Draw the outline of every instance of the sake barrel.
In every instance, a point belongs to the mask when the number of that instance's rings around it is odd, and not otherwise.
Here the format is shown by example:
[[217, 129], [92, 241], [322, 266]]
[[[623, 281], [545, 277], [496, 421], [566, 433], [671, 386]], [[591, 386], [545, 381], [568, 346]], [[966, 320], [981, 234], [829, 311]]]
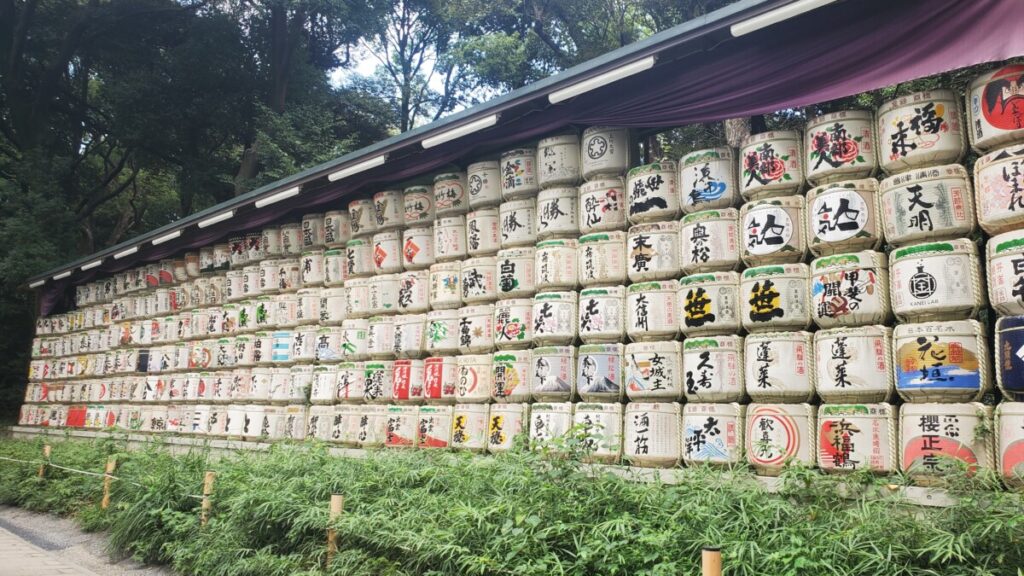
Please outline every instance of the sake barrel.
[[[499, 453], [508, 451], [512, 448], [515, 438], [522, 434], [529, 422], [530, 405], [525, 403], [507, 403], [490, 405], [489, 418], [485, 412], [486, 426], [484, 432], [487, 451], [491, 453]], [[470, 419], [466, 427], [471, 431], [475, 433], [475, 413], [471, 411], [466, 412]], [[466, 405], [467, 408], [472, 405]]]
[[404, 217], [403, 218], [405, 226], [426, 226], [432, 224], [435, 218], [435, 210], [434, 197], [432, 189], [426, 186], [417, 185], [405, 188], [403, 198]]
[[289, 370], [291, 378], [290, 385], [288, 389], [287, 401], [290, 403], [299, 403], [303, 404], [307, 402], [313, 382], [314, 372], [314, 367], [310, 364], [292, 366]]
[[631, 282], [672, 279], [679, 276], [680, 271], [679, 258], [679, 222], [672, 221], [638, 225], [632, 226], [629, 230], [627, 240], [627, 272]]
[[400, 358], [419, 358], [425, 355], [426, 319], [426, 314], [403, 314], [394, 317], [395, 321], [393, 352]]
[[478, 354], [492, 351], [494, 348], [493, 305], [466, 306], [459, 309], [459, 320], [457, 333], [459, 350], [461, 354]]
[[364, 373], [364, 401], [370, 403], [387, 403], [392, 401], [393, 385], [393, 373], [394, 361], [386, 360], [374, 360], [363, 363]]
[[363, 406], [359, 407], [359, 426], [357, 436], [357, 440], [358, 446], [363, 448], [380, 447], [384, 445], [386, 434], [385, 432], [388, 420], [387, 407], [378, 405], [376, 406]]
[[897, 434], [897, 408], [887, 403], [871, 404], [825, 404], [818, 408], [818, 465], [822, 470], [832, 473], [854, 472], [858, 470], [867, 470], [877, 473], [893, 473], [898, 469], [899, 441]]
[[403, 233], [403, 238], [401, 260], [402, 267], [406, 270], [425, 270], [435, 262], [433, 243], [433, 229], [429, 225], [424, 227], [408, 228]]
[[987, 282], [989, 299], [993, 308], [1001, 315], [1011, 316], [1024, 314], [1024, 231], [1014, 231], [995, 236], [990, 239], [987, 246]]
[[266, 252], [262, 242], [263, 240], [262, 232], [250, 232], [245, 235], [245, 248], [250, 262], [257, 262], [266, 257]]
[[328, 250], [324, 252], [324, 286], [330, 287], [343, 286], [348, 278], [348, 256], [344, 249], [339, 250]]
[[487, 404], [456, 404], [452, 411], [451, 448], [481, 452], [486, 448], [488, 439], [487, 434], [489, 408]]
[[750, 200], [792, 195], [800, 191], [804, 182], [804, 169], [801, 153], [801, 135], [795, 131], [772, 131], [745, 137], [741, 145], [739, 169], [740, 173], [740, 191], [743, 197]]
[[516, 298], [533, 295], [537, 290], [537, 283], [535, 272], [537, 249], [533, 247], [527, 248], [511, 248], [498, 251], [498, 298]]
[[371, 241], [367, 239], [355, 238], [347, 242], [345, 250], [346, 266], [346, 277], [349, 279], [370, 276], [375, 273], [374, 248]]
[[539, 293], [534, 297], [532, 314], [533, 324], [533, 341], [541, 345], [567, 345], [572, 343], [576, 336], [578, 293], [569, 291], [567, 292], [549, 292]]
[[429, 268], [429, 299], [432, 310], [453, 309], [460, 307], [462, 303], [462, 291], [460, 277], [461, 263], [457, 262], [436, 263]]
[[291, 292], [296, 290], [300, 287], [301, 277], [300, 259], [296, 258], [278, 260], [278, 292]]
[[682, 406], [676, 402], [652, 403], [632, 402], [626, 405], [624, 414], [623, 453], [625, 458], [630, 464], [640, 466], [670, 468], [678, 466], [682, 455]]
[[338, 401], [345, 403], [356, 403], [363, 402], [366, 398], [365, 380], [366, 376], [366, 369], [363, 362], [343, 362], [337, 365], [336, 397]]
[[297, 294], [279, 294], [274, 297], [273, 304], [273, 312], [276, 325], [281, 328], [288, 328], [297, 326], [299, 322], [299, 310], [298, 312], [299, 300]]
[[522, 246], [532, 246], [537, 242], [536, 219], [536, 201], [533, 197], [503, 202], [499, 207], [501, 243], [501, 248], [510, 248]]
[[578, 189], [574, 187], [560, 187], [543, 190], [538, 194], [535, 227], [538, 239], [559, 238], [576, 238], [580, 232], [578, 213]]
[[743, 462], [743, 442], [746, 406], [734, 403], [689, 403], [683, 406], [683, 458], [686, 465], [705, 464], [732, 466]]
[[1014, 401], [1024, 401], [1024, 343], [1024, 316], [1013, 317], [1001, 317], [996, 320], [995, 327], [995, 342], [994, 346], [996, 383], [1007, 398]]
[[749, 202], [743, 205], [740, 214], [740, 220], [743, 227], [743, 245], [741, 257], [748, 266], [755, 266], [776, 263], [798, 263], [803, 261], [807, 253], [807, 247], [805, 230], [806, 216], [806, 202], [801, 195]]
[[395, 336], [394, 317], [388, 316], [374, 316], [369, 319], [367, 334], [367, 351], [371, 359], [392, 359], [395, 357], [394, 350], [394, 340]]
[[465, 258], [467, 254], [466, 229], [465, 215], [460, 215], [444, 217], [437, 219], [434, 224], [434, 254], [436, 262], [445, 262], [459, 260]]
[[487, 207], [473, 210], [467, 214], [467, 251], [470, 256], [483, 256], [495, 254], [500, 249], [500, 224], [499, 209], [495, 207]]
[[1024, 485], [1024, 403], [1003, 401], [996, 408], [996, 445], [998, 470], [1008, 488], [1020, 490]]
[[537, 178], [539, 186], [544, 189], [562, 185], [574, 186], [581, 178], [581, 170], [580, 140], [576, 133], [553, 136], [539, 140], [537, 150]]
[[892, 254], [890, 269], [890, 288], [893, 311], [898, 319], [904, 322], [917, 322], [929, 320], [962, 319], [974, 317], [986, 303], [986, 293], [982, 281], [980, 263], [976, 245], [970, 239], [958, 239], [949, 241], [918, 244], [897, 249]]
[[274, 332], [255, 332], [253, 335], [254, 340], [253, 344], [254, 348], [254, 354], [253, 352], [254, 362], [258, 365], [268, 365], [273, 363], [273, 338]]
[[868, 249], [875, 250], [881, 246], [883, 232], [881, 223], [882, 213], [877, 180], [869, 179], [840, 181], [814, 188], [807, 192], [807, 235], [810, 251], [817, 256]]
[[346, 310], [346, 315], [350, 318], [363, 318], [367, 317], [371, 314], [370, 299], [370, 288], [373, 278], [350, 278], [345, 282]]
[[403, 271], [402, 263], [403, 259], [401, 233], [397, 231], [390, 231], [378, 232], [373, 235], [373, 250], [374, 274], [391, 274]]
[[673, 281], [654, 281], [630, 285], [627, 289], [627, 301], [626, 330], [630, 339], [635, 342], [676, 338], [679, 332], [679, 319], [677, 307], [677, 283]]
[[497, 299], [497, 262], [495, 257], [477, 257], [462, 261], [460, 274], [462, 290], [462, 301], [467, 304], [472, 304], [492, 302]]
[[369, 310], [371, 314], [388, 314], [393, 313], [397, 310], [398, 300], [399, 278], [398, 274], [385, 274], [372, 277], [369, 284]]
[[308, 417], [306, 425], [306, 437], [326, 441], [330, 441], [331, 420], [334, 411], [332, 406], [313, 406], [309, 408]]
[[359, 237], [373, 234], [376, 230], [376, 219], [374, 205], [372, 198], [363, 198], [365, 199], [353, 200], [348, 205], [348, 209], [350, 217], [350, 225], [353, 237]]
[[579, 357], [576, 380], [580, 396], [587, 402], [616, 401], [622, 401], [624, 390], [622, 383], [624, 375], [623, 366], [624, 344], [615, 344], [587, 344], [579, 347]]
[[324, 243], [324, 215], [321, 213], [305, 214], [301, 220], [302, 232], [302, 250], [308, 250], [315, 248], [322, 247]]
[[399, 359], [394, 362], [392, 380], [393, 391], [391, 400], [400, 404], [413, 403], [417, 404], [422, 401], [424, 377], [424, 365], [423, 360], [409, 359]]
[[[232, 339], [234, 344], [234, 355], [237, 366], [251, 366], [255, 365], [255, 339], [250, 335], [239, 335]], [[186, 365], [177, 369], [183, 369], [187, 367]]]
[[538, 290], [575, 289], [578, 284], [577, 261], [578, 242], [574, 239], [558, 239], [538, 242], [535, 253], [535, 262], [536, 286]]
[[401, 273], [398, 278], [397, 311], [404, 313], [423, 313], [429, 310], [429, 272], [425, 270], [417, 270]]
[[963, 403], [938, 403], [904, 404], [900, 409], [900, 423], [901, 469], [920, 485], [936, 484], [942, 476], [955, 472], [961, 466], [966, 466], [967, 472], [973, 474], [980, 469], [993, 469], [994, 438], [992, 432], [992, 408], [977, 402]]
[[744, 337], [737, 335], [721, 335], [700, 338], [688, 338], [683, 343], [683, 355], [682, 365], [685, 371], [685, 382], [684, 393], [688, 402], [738, 402], [744, 398]]
[[897, 391], [907, 402], [954, 402], [978, 400], [991, 389], [989, 360], [986, 338], [983, 325], [974, 320], [949, 321], [899, 325], [894, 329], [893, 358]]
[[958, 164], [923, 168], [888, 177], [880, 182], [880, 190], [883, 214], [882, 220], [885, 238], [888, 243], [899, 246], [924, 240], [935, 240], [970, 236], [975, 229], [974, 197], [966, 170]]
[[580, 284], [584, 286], [600, 286], [612, 284], [624, 284], [627, 280], [626, 233], [621, 231], [609, 231], [584, 235], [578, 239], [577, 258], [577, 274]]
[[[280, 261], [275, 259], [260, 261], [259, 268], [259, 276], [257, 286], [260, 294], [271, 294], [280, 291]], [[243, 296], [245, 291], [243, 286]]]
[[458, 376], [458, 370], [456, 358], [451, 356], [435, 356], [424, 359], [424, 375], [423, 398], [428, 404], [450, 404], [456, 401], [456, 388]]
[[501, 300], [495, 303], [493, 321], [495, 346], [500, 350], [505, 350], [527, 348], [533, 343], [533, 300], [528, 298]]
[[357, 446], [358, 442], [361, 416], [360, 415], [361, 407], [355, 406], [339, 405], [333, 407], [333, 413], [331, 417], [330, 434], [330, 441], [345, 446]]
[[530, 386], [531, 354], [526, 350], [505, 350], [494, 353], [492, 361], [492, 372], [490, 397], [495, 402], [522, 402], [529, 401], [531, 396]]
[[242, 437], [245, 423], [246, 406], [242, 404], [232, 404], [227, 406], [225, 413], [226, 415], [226, 420], [224, 428], [224, 435], [233, 438], [238, 438]]
[[683, 372], [682, 359], [682, 343], [677, 341], [662, 341], [658, 342], [636, 342], [626, 345], [624, 358], [625, 366], [626, 393], [631, 401], [668, 401], [677, 400], [682, 397]]
[[536, 167], [536, 148], [519, 148], [502, 153], [500, 161], [501, 171], [501, 190], [502, 198], [506, 201], [522, 198], [528, 198], [539, 190]]
[[748, 461], [759, 474], [770, 476], [778, 476], [789, 461], [812, 465], [816, 462], [816, 446], [815, 407], [808, 404], [772, 404], [754, 403], [747, 406], [745, 444], [745, 451]]
[[[226, 274], [225, 295], [225, 299], [230, 302], [238, 301], [246, 297], [243, 288], [244, 274], [242, 270], [229, 270]], [[257, 287], [258, 289], [258, 280]]]
[[626, 128], [602, 126], [593, 126], [584, 130], [581, 142], [582, 176], [589, 181], [605, 175], [621, 175], [631, 166], [630, 131]]
[[882, 151], [880, 155], [880, 166], [886, 173], [893, 174], [924, 166], [959, 162], [966, 150], [966, 139], [963, 133], [959, 99], [952, 90], [938, 89], [908, 95], [883, 103], [877, 112], [877, 133]]
[[326, 212], [324, 216], [324, 243], [327, 248], [343, 248], [352, 235], [350, 215], [347, 211], [336, 210]]
[[681, 158], [678, 163], [679, 168], [678, 187], [681, 208], [684, 214], [694, 213], [699, 211], [725, 209], [739, 203], [740, 199], [736, 177], [737, 165], [733, 149], [726, 147], [692, 151]]
[[347, 317], [347, 299], [345, 287], [337, 287], [335, 288], [325, 288], [320, 291], [321, 300], [320, 305], [320, 317], [319, 321], [321, 325], [339, 325]]
[[846, 110], [821, 115], [808, 121], [805, 131], [804, 151], [808, 182], [818, 185], [849, 179], [867, 178], [873, 175], [877, 168], [878, 158], [874, 130], [874, 117], [871, 111], [853, 110]]
[[602, 178], [584, 183], [579, 188], [579, 222], [580, 232], [584, 234], [604, 231], [623, 230], [627, 227], [627, 212], [625, 186], [624, 180], [619, 176]]
[[451, 444], [453, 407], [449, 406], [419, 406], [417, 429], [417, 444], [419, 448], [449, 448]]
[[809, 267], [805, 264], [784, 264], [749, 268], [742, 273], [740, 293], [745, 301], [742, 311], [742, 323], [744, 328], [751, 332], [785, 329], [806, 329], [811, 324], [810, 303], [808, 289]]
[[299, 325], [312, 324], [320, 322], [321, 288], [307, 288], [298, 291], [297, 296], [299, 301], [298, 312], [298, 321]]
[[455, 391], [455, 402], [460, 403], [486, 403], [489, 399], [493, 383], [492, 354], [462, 354], [456, 358], [457, 376]]
[[887, 259], [884, 253], [867, 251], [816, 258], [811, 264], [812, 319], [820, 328], [887, 323], [891, 317]]
[[579, 428], [582, 441], [583, 461], [590, 462], [615, 463], [622, 457], [623, 406], [619, 403], [596, 403], [584, 402], [575, 404], [573, 411], [573, 425]]
[[535, 401], [568, 401], [572, 399], [575, 388], [575, 364], [576, 348], [571, 346], [542, 346], [531, 350], [531, 359], [532, 367], [530, 383], [531, 393]]
[[684, 274], [722, 270], [734, 270], [739, 268], [741, 264], [739, 248], [739, 211], [733, 208], [725, 208], [692, 213], [683, 217], [680, 226], [680, 248], [679, 265]]
[[815, 384], [818, 395], [826, 402], [846, 403], [853, 402], [868, 403], [889, 401], [894, 390], [890, 352], [892, 336], [892, 328], [876, 325], [851, 328], [839, 328], [820, 331], [814, 334]]
[[471, 164], [467, 167], [469, 207], [474, 210], [489, 206], [497, 206], [501, 201], [502, 184], [501, 165], [498, 161], [484, 161]]
[[989, 234], [999, 234], [1024, 227], [1024, 145], [994, 150], [978, 159], [974, 167], [975, 190], [977, 197], [977, 213], [979, 225]]
[[343, 359], [343, 354], [344, 330], [339, 326], [321, 326], [316, 331], [315, 354], [317, 362], [326, 363], [337, 362]]
[[[271, 401], [271, 393], [273, 382], [274, 369], [266, 367], [257, 367], [250, 370], [250, 401], [262, 403]], [[186, 381], [188, 386], [191, 381], [191, 376]]]
[[341, 346], [341, 355], [344, 360], [363, 360], [370, 357], [370, 349], [368, 340], [370, 329], [370, 321], [366, 319], [350, 318], [341, 322], [342, 339]]
[[304, 440], [306, 437], [308, 413], [308, 406], [296, 404], [286, 406], [284, 412], [284, 423], [282, 437], [289, 440]]
[[680, 328], [683, 334], [688, 337], [711, 334], [726, 334], [739, 332], [741, 324], [740, 313], [740, 274], [736, 272], [710, 272], [686, 276], [679, 281], [678, 306], [682, 313], [680, 317]]
[[466, 172], [453, 172], [438, 175], [434, 177], [434, 191], [435, 210], [437, 217], [461, 214], [465, 214], [469, 207], [467, 188], [468, 186]]
[[574, 405], [568, 401], [560, 403], [536, 403], [531, 406], [529, 422], [529, 437], [532, 447], [539, 448], [550, 446], [552, 441], [565, 435], [573, 423], [573, 417]]
[[1009, 64], [982, 74], [973, 81], [966, 91], [966, 110], [968, 130], [973, 147], [980, 152], [988, 151], [998, 146], [1024, 141], [1024, 94], [1019, 88], [1023, 84], [1024, 64]]
[[377, 232], [402, 227], [405, 223], [403, 191], [399, 190], [386, 190], [377, 192], [373, 195], [374, 215]]
[[580, 292], [578, 310], [578, 334], [585, 343], [618, 342], [623, 340], [625, 336], [625, 320], [626, 288], [622, 286], [611, 286], [599, 288], [586, 288]]
[[[200, 263], [199, 252], [186, 252], [184, 256], [185, 263], [185, 267], [188, 278], [197, 278], [200, 274]], [[118, 286], [118, 283], [114, 281], [113, 286], [115, 292]], [[277, 228], [274, 229], [279, 231]]]
[[808, 402], [813, 398], [815, 391], [815, 367], [813, 334], [803, 331], [795, 332], [757, 333], [746, 336], [744, 344], [745, 372], [744, 376], [746, 392], [756, 402]]
[[425, 336], [425, 349], [428, 354], [453, 354], [459, 352], [461, 332], [460, 327], [460, 309], [449, 309], [447, 310], [433, 310], [427, 314], [427, 320]]
[[629, 222], [636, 224], [678, 218], [681, 212], [677, 182], [676, 163], [672, 161], [664, 161], [636, 167], [629, 170], [626, 185], [629, 202]]

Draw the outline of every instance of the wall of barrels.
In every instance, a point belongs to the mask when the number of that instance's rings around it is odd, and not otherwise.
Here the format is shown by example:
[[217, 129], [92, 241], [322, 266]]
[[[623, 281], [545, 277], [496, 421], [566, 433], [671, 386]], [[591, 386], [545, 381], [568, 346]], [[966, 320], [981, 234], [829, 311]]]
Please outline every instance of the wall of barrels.
[[[629, 130], [600, 126], [550, 137], [433, 178], [433, 185], [382, 190], [331, 211], [306, 216], [78, 287], [76, 311], [39, 319], [21, 425], [102, 428], [246, 439], [317, 438], [355, 447], [446, 448], [501, 453], [521, 430], [542, 441], [581, 424], [595, 460], [643, 466], [745, 463], [770, 476], [795, 459], [830, 472], [906, 470], [925, 485], [948, 471], [954, 459], [976, 468], [996, 468], [1011, 487], [1024, 482], [1024, 66], [1004, 66], [975, 80], [964, 97], [945, 89], [903, 96], [872, 111], [839, 111], [809, 120], [804, 131], [764, 132], [748, 138], [740, 149], [698, 149], [676, 160], [635, 166]], [[963, 164], [970, 143], [980, 155], [970, 174]]]

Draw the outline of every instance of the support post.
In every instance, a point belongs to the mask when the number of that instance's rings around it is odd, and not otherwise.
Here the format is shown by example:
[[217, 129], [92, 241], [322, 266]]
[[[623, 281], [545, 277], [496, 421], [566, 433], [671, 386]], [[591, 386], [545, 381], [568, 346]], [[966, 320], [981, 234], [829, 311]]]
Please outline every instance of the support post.
[[52, 447], [48, 444], [44, 444], [43, 449], [43, 458], [44, 462], [39, 466], [38, 473], [38, 478], [45, 478], [46, 468], [50, 459], [51, 455]]
[[101, 509], [107, 509], [110, 504], [110, 491], [112, 480], [112, 475], [116, 468], [116, 456], [112, 455], [108, 457], [106, 464], [103, 481], [103, 496], [101, 502]]
[[722, 576], [722, 561], [720, 548], [716, 547], [704, 547], [702, 550], [702, 576]]
[[330, 502], [329, 521], [331, 525], [327, 531], [327, 546], [326, 567], [329, 567], [337, 550], [336, 531], [333, 527], [333, 523], [337, 517], [341, 515], [343, 507], [343, 495], [339, 494], [332, 494]]
[[200, 521], [201, 519], [201, 526], [206, 526], [212, 506], [210, 498], [213, 492], [214, 484], [216, 473], [209, 470], [205, 472], [204, 478]]

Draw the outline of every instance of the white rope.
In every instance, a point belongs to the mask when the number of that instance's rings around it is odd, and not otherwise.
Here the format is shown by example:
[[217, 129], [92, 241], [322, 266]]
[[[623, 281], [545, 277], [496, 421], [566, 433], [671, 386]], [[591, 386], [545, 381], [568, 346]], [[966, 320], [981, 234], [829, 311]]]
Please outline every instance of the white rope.
[[0, 456], [0, 460], [4, 460], [9, 461], [30, 464], [43, 464], [46, 462], [40, 461], [30, 461], [11, 458], [5, 457]]

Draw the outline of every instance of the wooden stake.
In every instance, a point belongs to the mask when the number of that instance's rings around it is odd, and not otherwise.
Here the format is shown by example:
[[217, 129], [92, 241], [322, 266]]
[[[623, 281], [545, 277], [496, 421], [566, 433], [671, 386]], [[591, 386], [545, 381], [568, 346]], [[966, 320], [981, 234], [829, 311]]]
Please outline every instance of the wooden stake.
[[110, 502], [110, 491], [112, 480], [112, 475], [116, 468], [116, 456], [111, 455], [107, 459], [103, 481], [103, 496], [101, 502], [101, 509], [108, 509]]
[[203, 491], [201, 509], [201, 526], [205, 526], [207, 524], [212, 506], [210, 498], [213, 492], [214, 482], [216, 474], [214, 471], [206, 471], [204, 477]]
[[46, 467], [50, 459], [51, 455], [52, 447], [48, 444], [44, 444], [43, 449], [43, 458], [44, 462], [39, 466], [38, 473], [38, 478], [45, 478], [45, 473]]
[[704, 547], [702, 550], [702, 576], [722, 576], [722, 561], [720, 548], [716, 547]]
[[[327, 549], [326, 566], [329, 567], [337, 550], [336, 531], [333, 526], [328, 528], [327, 535]], [[337, 494], [332, 494], [330, 502], [329, 521], [332, 525], [335, 519], [341, 515], [343, 507], [343, 495]]]

